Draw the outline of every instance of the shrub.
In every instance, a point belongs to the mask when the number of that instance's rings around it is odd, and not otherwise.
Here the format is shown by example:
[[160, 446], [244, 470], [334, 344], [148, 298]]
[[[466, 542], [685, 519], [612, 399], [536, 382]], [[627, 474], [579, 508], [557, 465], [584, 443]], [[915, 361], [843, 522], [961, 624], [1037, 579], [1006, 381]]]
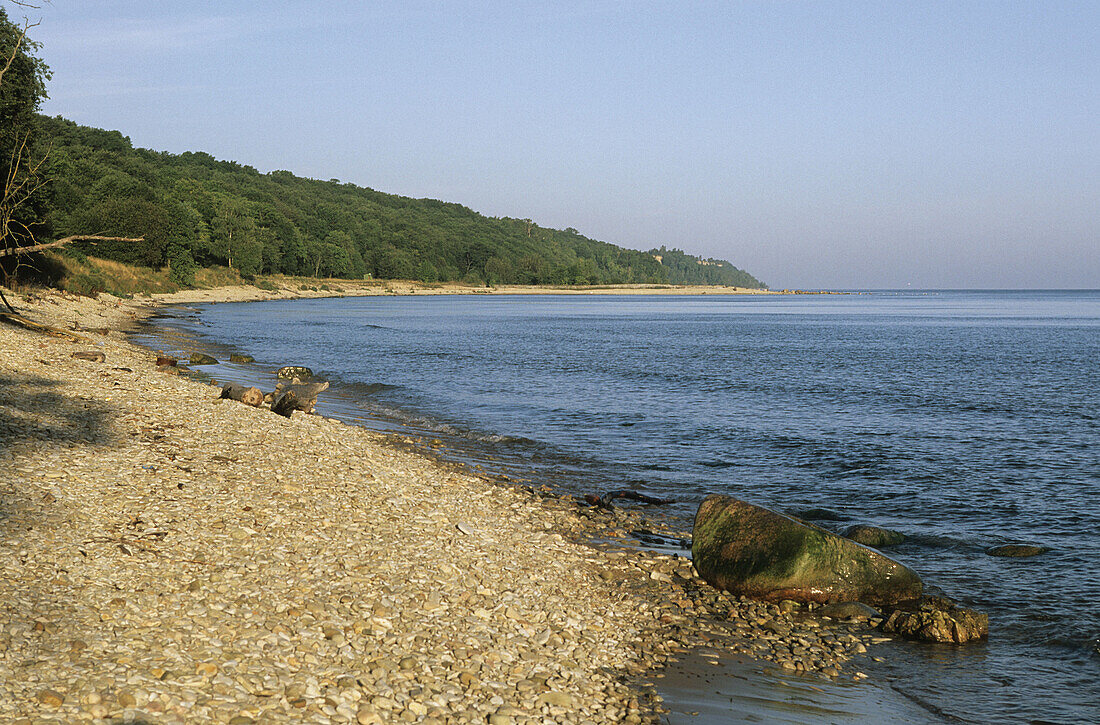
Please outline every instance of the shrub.
[[108, 286], [107, 280], [99, 273], [94, 272], [92, 273], [80, 273], [67, 278], [64, 282], [64, 288], [68, 291], [76, 294], [90, 297], [94, 297], [101, 293], [106, 291]]

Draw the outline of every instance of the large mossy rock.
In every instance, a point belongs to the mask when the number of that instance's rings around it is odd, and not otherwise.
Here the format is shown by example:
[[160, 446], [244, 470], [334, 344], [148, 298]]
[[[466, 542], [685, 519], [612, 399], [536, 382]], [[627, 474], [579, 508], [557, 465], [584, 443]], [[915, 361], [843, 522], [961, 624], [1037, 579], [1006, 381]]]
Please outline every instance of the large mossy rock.
[[914, 571], [880, 553], [821, 528], [729, 496], [711, 495], [701, 503], [695, 518], [692, 550], [695, 568], [708, 583], [731, 593], [769, 601], [790, 600], [821, 603], [859, 601], [874, 605], [885, 605], [918, 598], [922, 590], [921, 580]]

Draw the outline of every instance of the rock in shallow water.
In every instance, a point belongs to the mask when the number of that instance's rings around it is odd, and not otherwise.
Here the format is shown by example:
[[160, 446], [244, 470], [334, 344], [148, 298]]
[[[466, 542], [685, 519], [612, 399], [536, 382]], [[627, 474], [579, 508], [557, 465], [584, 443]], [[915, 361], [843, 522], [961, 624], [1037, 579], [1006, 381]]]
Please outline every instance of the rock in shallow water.
[[998, 557], [1030, 557], [1039, 555], [1050, 551], [1049, 547], [1021, 544], [1008, 544], [991, 548], [986, 551], [987, 555]]
[[977, 611], [956, 606], [954, 603], [940, 597], [926, 597], [893, 611], [882, 625], [883, 631], [896, 633], [903, 636], [929, 642], [954, 643], [963, 643], [983, 639], [988, 636], [988, 615]]
[[851, 540], [866, 546], [877, 548], [892, 546], [902, 543], [906, 538], [904, 534], [884, 528], [867, 525], [856, 525], [848, 528], [843, 532], [843, 536]]
[[277, 370], [277, 377], [281, 379], [289, 379], [298, 378], [303, 381], [313, 378], [313, 372], [310, 368], [303, 366], [288, 365]]
[[737, 595], [774, 601], [785, 599], [806, 602], [862, 601], [872, 604], [889, 604], [918, 598], [922, 590], [920, 578], [912, 570], [880, 553], [813, 525], [728, 496], [711, 495], [700, 505], [695, 518], [692, 553], [697, 570], [708, 583]]

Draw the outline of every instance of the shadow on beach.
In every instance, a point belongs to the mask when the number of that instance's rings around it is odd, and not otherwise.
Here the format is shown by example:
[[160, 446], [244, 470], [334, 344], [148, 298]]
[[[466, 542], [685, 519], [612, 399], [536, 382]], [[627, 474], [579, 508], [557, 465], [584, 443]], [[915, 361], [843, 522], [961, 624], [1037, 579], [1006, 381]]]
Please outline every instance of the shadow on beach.
[[[6, 457], [12, 449], [23, 443], [38, 442], [47, 445], [75, 445], [98, 446], [106, 444], [110, 437], [110, 421], [114, 418], [111, 409], [100, 401], [59, 393], [60, 381], [40, 376], [5, 372], [0, 374], [0, 457]], [[0, 527], [4, 527], [4, 521], [20, 507], [35, 506], [34, 502], [24, 500], [28, 493], [17, 488], [19, 477], [10, 467], [5, 482], [0, 489]]]

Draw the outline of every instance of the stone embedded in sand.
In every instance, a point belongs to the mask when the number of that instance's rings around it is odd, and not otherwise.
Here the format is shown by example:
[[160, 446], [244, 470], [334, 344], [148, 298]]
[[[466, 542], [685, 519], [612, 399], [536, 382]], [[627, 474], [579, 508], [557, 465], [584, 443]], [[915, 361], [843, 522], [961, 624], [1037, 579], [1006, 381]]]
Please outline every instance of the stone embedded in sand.
[[1030, 557], [1039, 555], [1050, 551], [1050, 547], [1022, 544], [1007, 544], [988, 549], [986, 553], [991, 556], [1000, 557]]
[[875, 548], [879, 548], [897, 545], [905, 541], [905, 535], [889, 529], [868, 525], [854, 525], [846, 529], [842, 535], [847, 538], [861, 544]]
[[882, 631], [895, 633], [910, 638], [929, 642], [952, 643], [963, 643], [983, 639], [988, 636], [988, 615], [974, 610], [958, 607], [952, 602], [941, 597], [925, 597], [917, 602], [904, 606], [893, 611], [882, 625]]
[[909, 568], [873, 550], [813, 525], [728, 496], [711, 495], [699, 506], [694, 523], [692, 552], [696, 569], [707, 582], [732, 594], [773, 601], [787, 599], [804, 602], [860, 601], [877, 605], [915, 599], [920, 596], [922, 585], [919, 576]]

